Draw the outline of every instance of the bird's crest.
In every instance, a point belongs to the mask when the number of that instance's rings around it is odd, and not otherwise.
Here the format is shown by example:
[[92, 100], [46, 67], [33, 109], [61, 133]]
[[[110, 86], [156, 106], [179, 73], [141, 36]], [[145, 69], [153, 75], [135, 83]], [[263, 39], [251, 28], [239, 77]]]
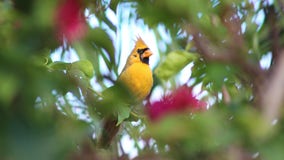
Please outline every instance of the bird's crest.
[[135, 48], [147, 48], [148, 47], [145, 43], [140, 36], [138, 36], [136, 41]]

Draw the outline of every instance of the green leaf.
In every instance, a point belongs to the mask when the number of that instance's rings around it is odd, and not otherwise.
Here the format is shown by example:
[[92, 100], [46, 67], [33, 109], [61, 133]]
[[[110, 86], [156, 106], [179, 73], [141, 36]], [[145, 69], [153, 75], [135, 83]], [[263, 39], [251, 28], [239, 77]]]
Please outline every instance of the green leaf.
[[100, 28], [95, 28], [90, 31], [89, 40], [93, 42], [99, 47], [101, 47], [106, 50], [107, 53], [109, 57], [111, 62], [115, 63], [115, 58], [114, 53], [115, 49], [114, 48], [113, 43], [110, 37], [106, 32], [106, 31]]
[[70, 63], [63, 62], [57, 61], [52, 63], [51, 63], [47, 65], [48, 68], [52, 70], [66, 70], [70, 65]]
[[188, 115], [184, 114], [177, 114], [169, 115], [166, 117], [155, 123], [150, 123], [148, 127], [150, 135], [156, 140], [158, 144], [166, 144], [170, 146], [174, 146], [178, 145], [180, 147], [178, 153], [184, 152], [187, 153], [194, 154], [202, 152], [210, 152], [215, 151], [229, 144], [236, 139], [238, 135], [232, 130], [231, 130], [230, 126], [223, 122], [224, 117], [222, 113], [216, 112], [212, 110], [196, 114], [192, 117], [188, 117]]
[[93, 77], [94, 73], [94, 68], [91, 62], [87, 60], [80, 60], [72, 63], [60, 62], [60, 61], [52, 63], [48, 65], [48, 68], [52, 70], [67, 70], [72, 72], [76, 70], [81, 72], [84, 73], [85, 76], [89, 78]]
[[235, 72], [233, 68], [228, 65], [221, 64], [217, 63], [209, 63], [206, 69], [207, 76], [205, 80], [206, 83], [206, 81], [213, 82], [214, 84], [213, 88], [218, 90], [221, 89], [224, 84], [225, 79], [226, 79], [232, 76]]
[[118, 120], [117, 125], [121, 124], [122, 122], [130, 116], [131, 109], [130, 108], [126, 106], [127, 107], [119, 107], [118, 111], [117, 109], [118, 116]]
[[114, 12], [116, 12], [117, 6], [120, 1], [118, 0], [111, 0], [109, 6]]
[[13, 99], [17, 91], [19, 84], [19, 83], [16, 76], [7, 74], [8, 73], [0, 73], [0, 102], [5, 104], [5, 105], [10, 103]]
[[82, 60], [78, 61], [71, 63], [71, 67], [70, 70], [78, 70], [82, 71], [85, 75], [85, 76], [89, 78], [93, 77], [94, 73], [94, 69], [92, 63], [90, 61], [86, 60]]
[[165, 80], [167, 80], [178, 73], [181, 70], [188, 64], [198, 58], [198, 54], [188, 52], [181, 50], [177, 51], [174, 51], [169, 53], [164, 61], [158, 66], [154, 72], [157, 76], [159, 78]]

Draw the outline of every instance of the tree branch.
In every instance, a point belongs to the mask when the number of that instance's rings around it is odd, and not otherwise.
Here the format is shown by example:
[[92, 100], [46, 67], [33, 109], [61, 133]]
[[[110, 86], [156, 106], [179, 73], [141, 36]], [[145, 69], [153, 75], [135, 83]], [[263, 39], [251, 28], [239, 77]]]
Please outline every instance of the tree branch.
[[283, 72], [284, 68], [284, 50], [282, 50], [277, 61], [275, 68], [272, 73], [268, 80], [264, 85], [263, 91], [261, 95], [261, 107], [263, 111], [264, 118], [269, 122], [271, 122], [276, 119], [279, 118], [280, 111], [282, 104], [284, 96], [284, 76]]

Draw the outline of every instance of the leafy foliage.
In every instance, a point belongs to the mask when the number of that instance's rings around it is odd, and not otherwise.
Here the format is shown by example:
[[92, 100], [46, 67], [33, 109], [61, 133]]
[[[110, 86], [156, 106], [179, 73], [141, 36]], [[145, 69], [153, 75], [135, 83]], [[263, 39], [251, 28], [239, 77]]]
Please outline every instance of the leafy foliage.
[[[283, 69], [284, 59], [283, 54], [284, 34], [283, 1], [244, 1], [228, 0], [224, 1], [214, 0], [209, 1], [187, 0], [158, 0], [154, 1], [128, 0], [91, 1], [69, 0], [43, 0], [39, 1], [3, 0], [0, 4], [0, 120], [0, 159], [175, 159], [263, 159], [282, 160], [284, 144], [283, 111], [284, 104]], [[159, 52], [160, 63], [153, 66], [155, 84], [147, 102], [131, 106], [127, 103], [132, 98], [123, 86], [118, 85], [109, 92], [108, 86], [114, 84], [119, 74], [120, 59], [125, 58], [120, 51], [128, 34], [122, 33], [121, 26], [126, 23], [135, 23], [142, 28], [149, 27], [154, 35]], [[208, 109], [201, 112], [191, 112], [183, 111], [166, 115], [158, 121], [152, 121], [144, 110], [144, 105], [158, 100], [154, 93], [160, 90], [161, 104], [168, 93], [180, 86], [194, 87], [201, 86], [201, 91], [196, 97], [208, 104]], [[102, 118], [114, 114], [122, 126], [111, 147], [106, 150], [100, 149], [96, 142], [102, 130], [101, 126]], [[126, 150], [123, 143], [126, 137], [130, 137], [129, 143], [133, 144], [131, 154]], [[185, 73], [191, 76], [184, 84], [179, 79], [180, 73]], [[168, 100], [169, 104], [173, 104], [169, 108], [189, 108]], [[270, 65], [263, 67], [260, 61], [267, 61]], [[122, 10], [128, 10], [131, 14], [123, 15]], [[110, 14], [120, 17], [115, 22]], [[271, 60], [262, 58], [271, 55]], [[192, 63], [191, 69], [185, 67]], [[135, 31], [129, 30], [129, 36]], [[56, 61], [54, 55], [59, 57]], [[92, 24], [95, 18], [96, 24]]]

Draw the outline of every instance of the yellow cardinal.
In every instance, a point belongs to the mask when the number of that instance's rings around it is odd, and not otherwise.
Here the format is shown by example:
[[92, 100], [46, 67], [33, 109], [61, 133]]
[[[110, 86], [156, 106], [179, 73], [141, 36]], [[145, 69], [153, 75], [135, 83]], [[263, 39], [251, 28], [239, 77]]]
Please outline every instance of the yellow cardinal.
[[[153, 84], [152, 72], [149, 66], [149, 58], [152, 54], [151, 50], [148, 47], [143, 40], [139, 37], [136, 42], [135, 46], [128, 58], [126, 63], [117, 81], [119, 83], [126, 87], [129, 92], [132, 96], [128, 98], [133, 98], [132, 103], [138, 103], [145, 99], [148, 94], [149, 94]], [[113, 117], [109, 117], [104, 121], [102, 134], [99, 140], [99, 145], [105, 148], [109, 146], [113, 138], [119, 130], [119, 126], [117, 126], [117, 118]]]

